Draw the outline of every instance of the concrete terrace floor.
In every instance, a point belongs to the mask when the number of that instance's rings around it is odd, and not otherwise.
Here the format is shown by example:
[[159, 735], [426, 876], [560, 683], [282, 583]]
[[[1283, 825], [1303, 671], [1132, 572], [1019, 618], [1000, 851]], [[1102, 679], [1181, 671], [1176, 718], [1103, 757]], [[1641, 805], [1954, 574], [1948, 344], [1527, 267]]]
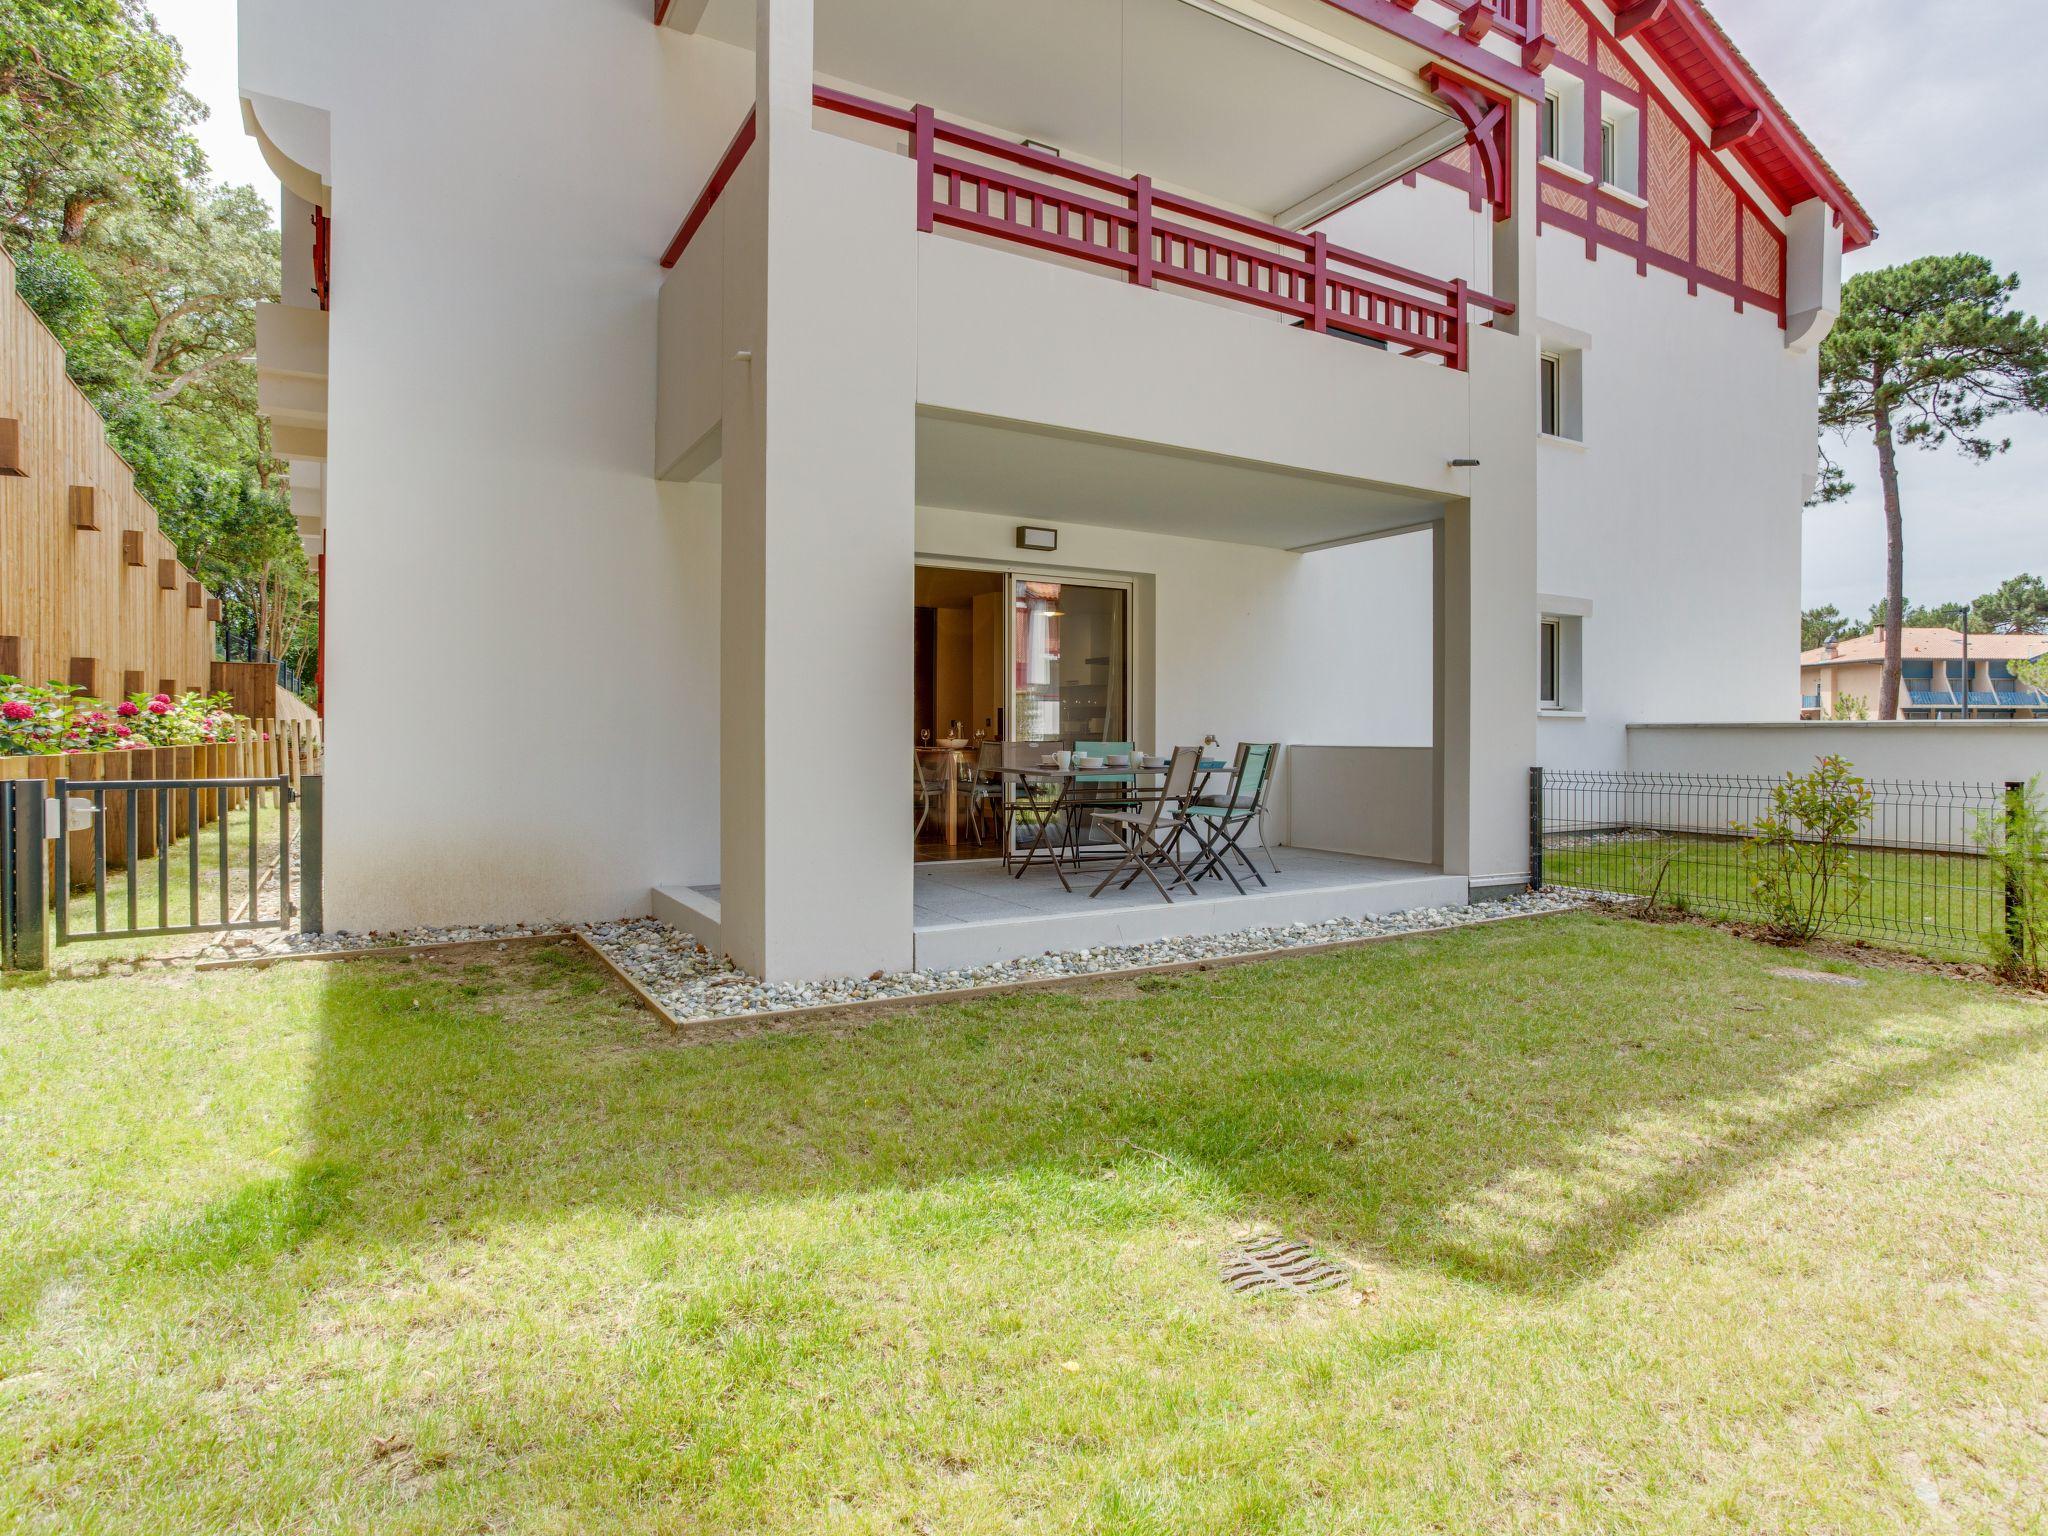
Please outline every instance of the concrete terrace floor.
[[[1092, 853], [1078, 871], [1067, 866], [1068, 891], [1042, 859], [1020, 876], [994, 860], [919, 865], [914, 874], [914, 919], [920, 929], [1006, 919], [1067, 915], [1092, 910], [1165, 907], [1157, 890], [1143, 876], [1126, 888], [1109, 887], [1098, 898], [1088, 895], [1115, 863], [1112, 857]], [[1261, 886], [1239, 866], [1237, 870], [1248, 904], [1263, 896], [1292, 895], [1440, 875], [1434, 868], [1397, 861], [1294, 848], [1276, 850], [1279, 872], [1257, 851], [1252, 856], [1267, 885]], [[1239, 896], [1228, 880], [1211, 876], [1195, 888], [1173, 887], [1174, 904], [1226, 901]]]
[[[1261, 887], [1239, 870], [1247, 889], [1241, 894], [1222, 878], [1205, 878], [1194, 892], [1178, 887], [1170, 903], [1143, 877], [1127, 888], [1089, 895], [1115, 860], [1092, 854], [1079, 872], [1067, 869], [1068, 890], [1043, 860], [1020, 875], [1005, 870], [999, 860], [920, 864], [913, 873], [913, 966], [928, 971], [967, 969], [1057, 952], [1396, 913], [1422, 907], [1463, 904], [1469, 897], [1468, 881], [1428, 866], [1336, 853], [1282, 847], [1277, 875], [1261, 853], [1253, 854], [1267, 883]], [[693, 925], [688, 906], [715, 923], [721, 888], [717, 883], [659, 889], [656, 910], [717, 949], [715, 936]]]

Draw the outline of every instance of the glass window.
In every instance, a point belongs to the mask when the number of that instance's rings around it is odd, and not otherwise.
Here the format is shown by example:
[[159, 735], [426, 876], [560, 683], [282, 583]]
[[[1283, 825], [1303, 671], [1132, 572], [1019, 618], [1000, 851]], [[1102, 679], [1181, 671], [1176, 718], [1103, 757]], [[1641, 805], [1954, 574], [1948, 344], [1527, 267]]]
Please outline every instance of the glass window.
[[1542, 708], [1559, 708], [1561, 674], [1562, 626], [1558, 621], [1547, 619], [1540, 622], [1540, 678], [1539, 703]]
[[1540, 140], [1540, 152], [1543, 156], [1554, 159], [1558, 158], [1562, 101], [1557, 93], [1546, 93], [1541, 123]]
[[1564, 436], [1563, 384], [1563, 359], [1555, 354], [1543, 354], [1541, 358], [1541, 410], [1540, 429], [1547, 436]]
[[1607, 185], [1619, 185], [1618, 142], [1617, 125], [1611, 120], [1603, 119], [1601, 126], [1601, 180]]
[[1013, 583], [1014, 741], [1127, 740], [1127, 592], [1122, 588], [1081, 585], [1019, 576]]

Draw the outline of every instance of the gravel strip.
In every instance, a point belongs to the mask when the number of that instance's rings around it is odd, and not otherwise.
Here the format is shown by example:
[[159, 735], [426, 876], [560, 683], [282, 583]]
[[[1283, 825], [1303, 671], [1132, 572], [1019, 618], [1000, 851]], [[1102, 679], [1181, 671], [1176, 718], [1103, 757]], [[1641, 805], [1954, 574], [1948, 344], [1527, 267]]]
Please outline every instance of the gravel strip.
[[231, 935], [195, 958], [227, 958], [363, 951], [423, 944], [484, 943], [577, 931], [649, 991], [678, 1023], [851, 1004], [1037, 981], [1096, 976], [1137, 969], [1444, 930], [1507, 918], [1573, 910], [1587, 904], [1584, 894], [1547, 891], [1489, 903], [1424, 907], [1376, 918], [1352, 918], [1068, 951], [977, 967], [936, 971], [910, 971], [808, 983], [765, 983], [710, 953], [688, 935], [649, 917], [581, 925], [577, 928], [492, 924], [361, 933]]
[[1566, 911], [1584, 905], [1578, 896], [1544, 892], [1483, 904], [1420, 908], [1379, 918], [1344, 919], [1062, 952], [978, 967], [938, 971], [911, 971], [810, 983], [768, 984], [709, 954], [689, 936], [649, 918], [589, 925], [581, 931], [623, 970], [630, 972], [678, 1022], [849, 1004], [1043, 980], [1084, 977], [1150, 967], [1454, 928], [1503, 918]]
[[571, 929], [559, 925], [481, 924], [444, 927], [419, 927], [400, 930], [354, 932], [340, 931], [312, 934], [258, 930], [213, 936], [204, 947], [193, 951], [182, 958], [201, 960], [338, 953], [403, 948], [421, 944], [483, 943], [569, 933]]

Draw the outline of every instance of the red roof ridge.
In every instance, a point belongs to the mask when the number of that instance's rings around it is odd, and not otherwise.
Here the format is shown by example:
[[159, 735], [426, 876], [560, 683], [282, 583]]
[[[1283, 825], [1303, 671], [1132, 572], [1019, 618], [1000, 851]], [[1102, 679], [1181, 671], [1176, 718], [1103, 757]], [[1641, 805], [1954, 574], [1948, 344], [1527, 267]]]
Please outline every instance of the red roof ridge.
[[[1786, 171], [1834, 208], [1843, 225], [1846, 247], [1854, 250], [1870, 243], [1878, 233], [1872, 216], [1810, 137], [1803, 130], [1703, 0], [1667, 0], [1633, 39], [1651, 52], [1684, 93], [1691, 94], [1701, 78], [1679, 68], [1659, 45], [1658, 32], [1666, 31], [1665, 46], [1682, 39], [1697, 49], [1713, 83], [1761, 113], [1767, 142], [1786, 162]], [[1782, 206], [1790, 206], [1788, 192], [1743, 144], [1728, 151], [1745, 160], [1747, 169]], [[1603, 0], [1608, 11], [1619, 15], [1632, 0]], [[1711, 118], [1711, 103], [1695, 95], [1693, 105]]]
[[1801, 127], [1723, 25], [1713, 14], [1704, 0], [1688, 0], [1703, 22], [1715, 32], [1730, 53], [1743, 68], [1749, 80], [1786, 127], [1812, 155], [1822, 169], [1869, 229], [1872, 239], [1876, 234], [1876, 224], [1867, 209], [1819, 147]]

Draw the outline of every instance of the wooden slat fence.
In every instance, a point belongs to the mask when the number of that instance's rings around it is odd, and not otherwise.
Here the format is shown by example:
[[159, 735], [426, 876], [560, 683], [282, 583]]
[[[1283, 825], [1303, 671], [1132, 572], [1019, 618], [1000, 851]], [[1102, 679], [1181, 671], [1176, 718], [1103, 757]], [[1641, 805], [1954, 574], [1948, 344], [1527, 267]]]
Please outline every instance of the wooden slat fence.
[[188, 590], [194, 581], [159, 528], [156, 510], [135, 491], [132, 472], [108, 441], [103, 420], [67, 376], [62, 345], [15, 291], [13, 261], [0, 251], [0, 443], [14, 445], [0, 454], [0, 669], [34, 683], [74, 681], [101, 699], [118, 700], [134, 674], [147, 692], [173, 683], [172, 692], [208, 689], [215, 648], [212, 595], [201, 589], [196, 607]]

